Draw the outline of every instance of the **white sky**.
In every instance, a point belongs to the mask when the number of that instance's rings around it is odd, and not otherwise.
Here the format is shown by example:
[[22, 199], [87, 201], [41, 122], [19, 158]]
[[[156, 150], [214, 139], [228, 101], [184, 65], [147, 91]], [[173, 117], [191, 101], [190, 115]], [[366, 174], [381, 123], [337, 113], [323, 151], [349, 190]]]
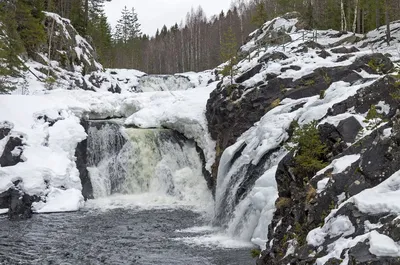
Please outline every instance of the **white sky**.
[[107, 2], [105, 6], [105, 11], [108, 17], [109, 21], [113, 29], [118, 19], [120, 18], [122, 9], [127, 6], [129, 10], [130, 8], [134, 7], [138, 16], [139, 22], [142, 26], [142, 32], [151, 36], [155, 35], [157, 28], [161, 29], [164, 24], [169, 28], [177, 22], [179, 24], [181, 20], [185, 20], [186, 13], [193, 7], [196, 9], [200, 4], [208, 17], [211, 17], [212, 15], [219, 14], [221, 10], [227, 11], [230, 6], [231, 0], [112, 0], [112, 2]]

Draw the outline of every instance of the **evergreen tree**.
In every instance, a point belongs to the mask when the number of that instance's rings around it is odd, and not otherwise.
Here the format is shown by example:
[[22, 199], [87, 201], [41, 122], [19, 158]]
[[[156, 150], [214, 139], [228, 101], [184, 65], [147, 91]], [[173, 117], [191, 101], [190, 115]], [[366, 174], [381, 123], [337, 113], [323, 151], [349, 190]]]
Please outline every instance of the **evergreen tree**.
[[21, 0], [17, 0], [16, 3], [15, 16], [15, 20], [17, 24], [17, 30], [28, 54], [31, 55], [35, 52], [37, 47], [46, 42], [46, 35], [44, 27], [41, 23], [44, 17], [43, 12], [42, 14], [41, 6], [39, 1]]
[[114, 39], [119, 42], [126, 43], [130, 40], [132, 40], [141, 36], [140, 24], [138, 23], [138, 19], [137, 14], [134, 9], [128, 10], [126, 5], [122, 11], [122, 13], [121, 18], [118, 20], [117, 25], [115, 31]]
[[227, 32], [225, 32], [221, 45], [221, 58], [222, 60], [227, 62], [226, 66], [224, 68], [221, 73], [225, 76], [230, 76], [231, 80], [231, 84], [233, 84], [233, 77], [236, 71], [235, 67], [238, 61], [237, 56], [237, 41], [234, 33], [231, 27], [229, 27]]
[[0, 3], [0, 72], [0, 94], [8, 93], [16, 88], [13, 83], [9, 79], [9, 77], [14, 77], [19, 75], [19, 71], [25, 69], [24, 65], [19, 56], [24, 50], [23, 44], [21, 40], [17, 31], [17, 24], [14, 18], [13, 10], [16, 10], [8, 3], [4, 3]]
[[95, 47], [100, 60], [107, 67], [111, 66], [112, 60], [112, 39], [111, 28], [107, 21], [107, 18], [105, 14], [102, 1], [91, 1], [89, 11], [89, 19], [88, 23], [87, 34], [92, 37], [92, 41]]
[[267, 23], [267, 13], [263, 2], [257, 4], [256, 11], [254, 15], [253, 15], [251, 19], [251, 23], [255, 25], [257, 27], [261, 27], [266, 21]]

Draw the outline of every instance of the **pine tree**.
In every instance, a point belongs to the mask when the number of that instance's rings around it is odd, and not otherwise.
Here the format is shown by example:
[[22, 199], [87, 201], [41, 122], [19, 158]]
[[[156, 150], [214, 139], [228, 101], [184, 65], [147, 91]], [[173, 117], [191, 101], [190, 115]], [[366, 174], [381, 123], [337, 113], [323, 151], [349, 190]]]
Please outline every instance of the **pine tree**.
[[267, 20], [267, 13], [263, 2], [262, 2], [257, 5], [255, 14], [253, 15], [251, 19], [251, 23], [255, 25], [257, 27], [261, 27]]
[[115, 31], [114, 39], [118, 41], [119, 42], [126, 43], [130, 40], [132, 40], [141, 36], [140, 24], [138, 22], [138, 18], [137, 14], [134, 9], [128, 10], [126, 5], [122, 11], [122, 13], [121, 18], [118, 20], [117, 25]]
[[14, 18], [14, 14], [12, 10], [16, 10], [14, 8], [10, 8], [9, 4], [4, 2], [0, 4], [0, 26], [0, 94], [8, 93], [16, 88], [13, 83], [9, 79], [9, 77], [14, 77], [19, 75], [19, 71], [24, 69], [24, 65], [19, 56], [24, 50], [23, 44], [21, 40], [17, 31], [17, 24]]
[[227, 62], [226, 66], [224, 68], [221, 73], [225, 76], [230, 76], [231, 80], [231, 86], [233, 83], [233, 77], [236, 71], [235, 67], [238, 61], [237, 58], [237, 41], [234, 33], [231, 27], [229, 27], [227, 32], [225, 32], [221, 45], [221, 58], [222, 60]]
[[38, 5], [39, 1], [21, 0], [16, 1], [15, 18], [17, 25], [17, 30], [28, 54], [31, 55], [35, 52], [37, 47], [46, 42], [46, 35], [44, 27], [41, 23], [44, 17], [41, 9], [41, 5]]
[[87, 33], [91, 38], [100, 60], [107, 67], [111, 66], [112, 56], [112, 39], [111, 28], [107, 21], [107, 18], [105, 14], [103, 5], [103, 1], [91, 1], [89, 9], [89, 19], [88, 24]]

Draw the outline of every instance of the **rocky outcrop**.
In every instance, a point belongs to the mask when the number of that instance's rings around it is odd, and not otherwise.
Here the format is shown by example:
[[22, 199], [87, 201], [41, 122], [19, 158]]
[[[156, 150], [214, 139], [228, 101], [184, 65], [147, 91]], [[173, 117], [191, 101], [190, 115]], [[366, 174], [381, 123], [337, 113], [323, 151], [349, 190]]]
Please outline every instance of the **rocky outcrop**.
[[45, 65], [49, 64], [46, 57], [45, 59], [44, 54], [48, 54], [50, 46], [50, 59], [59, 62], [59, 67], [71, 72], [75, 71], [77, 66], [81, 67], [83, 75], [102, 69], [101, 65], [97, 61], [97, 56], [95, 51], [91, 45], [83, 38], [78, 33], [72, 25], [70, 21], [61, 17], [57, 14], [45, 12], [45, 19], [43, 23], [45, 27], [48, 37], [47, 36], [48, 41], [47, 45], [42, 46], [33, 59]]
[[[93, 189], [89, 174], [87, 167], [88, 167], [88, 141], [86, 138], [85, 140], [79, 143], [78, 144], [75, 153], [76, 161], [76, 165], [79, 172], [79, 176], [81, 181], [82, 187], [82, 194], [85, 200], [89, 199], [93, 199]], [[89, 128], [89, 122], [85, 120], [81, 120], [81, 125], [85, 128], [85, 132], [87, 133]]]
[[[306, 239], [309, 232], [314, 229], [323, 226], [327, 220], [325, 217], [342, 202], [369, 188], [375, 187], [400, 169], [400, 132], [394, 129], [399, 122], [400, 114], [395, 115], [400, 103], [396, 101], [390, 96], [395, 90], [396, 80], [388, 76], [377, 81], [343, 102], [332, 106], [333, 115], [339, 114], [338, 109], [344, 104], [361, 112], [368, 109], [372, 105], [382, 101], [388, 104], [390, 111], [382, 112], [383, 118], [390, 121], [385, 125], [376, 129], [370, 134], [349, 147], [342, 145], [344, 142], [353, 143], [360, 124], [351, 117], [340, 122], [337, 128], [335, 139], [342, 147], [327, 153], [336, 154], [329, 161], [345, 156], [357, 154], [361, 157], [343, 172], [335, 173], [330, 169], [316, 176], [306, 183], [301, 179], [294, 179], [291, 173], [295, 167], [292, 154], [287, 155], [279, 164], [276, 176], [280, 198], [277, 201], [275, 214], [269, 229], [270, 238], [266, 245], [267, 249], [256, 264], [314, 264], [316, 258], [329, 254], [329, 246], [335, 239], [327, 236], [321, 246], [315, 247], [307, 243]], [[371, 214], [362, 212], [350, 202], [343, 206], [331, 216], [331, 219], [345, 216], [355, 228], [348, 236], [355, 237], [366, 233], [365, 222], [383, 225], [376, 231], [393, 237], [397, 228], [394, 224], [395, 216], [390, 212], [382, 212], [378, 214]], [[378, 258], [371, 255], [366, 241], [344, 249], [341, 258], [347, 253], [354, 264], [374, 264], [380, 260], [384, 264], [397, 264], [395, 258]], [[324, 179], [328, 181], [323, 191], [316, 191], [321, 188], [318, 183]], [[339, 260], [331, 259], [327, 264], [334, 264]], [[329, 143], [329, 139], [323, 137], [323, 143]], [[391, 128], [392, 134], [384, 133]], [[287, 252], [289, 247], [292, 247], [293, 252]], [[319, 127], [322, 135], [323, 125]], [[340, 145], [334, 144], [331, 148]], [[310, 252], [316, 254], [310, 256]]]
[[24, 136], [21, 135], [17, 136], [10, 136], [5, 146], [3, 153], [0, 158], [0, 166], [3, 167], [13, 166], [21, 162], [23, 162], [22, 156], [23, 150], [23, 137]]
[[31, 218], [32, 214], [33, 214], [32, 210], [32, 206], [33, 202], [38, 201], [38, 197], [28, 195], [22, 192], [18, 186], [19, 182], [15, 181], [13, 187], [4, 192], [0, 193], [0, 209], [8, 209], [8, 216], [10, 220], [23, 220]]
[[[223, 151], [229, 146], [233, 144], [240, 135], [251, 127], [256, 122], [284, 98], [298, 99], [322, 94], [333, 83], [339, 81], [349, 82], [351, 85], [364, 79], [358, 72], [365, 71], [369, 73], [387, 73], [393, 68], [393, 64], [388, 58], [381, 54], [369, 54], [356, 59], [350, 66], [327, 67], [317, 68], [312, 73], [295, 80], [274, 75], [266, 75], [264, 79], [253, 87], [249, 87], [239, 84], [231, 86], [225, 85], [221, 82], [211, 94], [207, 104], [207, 110], [206, 114], [208, 125], [212, 138], [217, 141], [217, 162], [214, 167], [213, 176], [216, 177], [216, 171], [219, 159]], [[371, 93], [371, 96], [359, 95], [359, 101], [363, 100], [363, 103], [345, 105], [346, 101], [334, 107], [333, 112], [329, 115], [336, 115], [344, 112], [352, 106], [357, 106], [357, 111], [367, 112], [372, 103], [378, 103], [383, 98], [393, 101], [388, 95], [391, 91], [383, 92], [376, 87], [380, 83], [376, 83], [367, 91]], [[264, 60], [270, 60], [264, 58], [276, 58], [277, 61], [286, 59], [286, 56], [274, 54], [267, 54], [263, 56]], [[255, 74], [253, 68], [249, 73], [245, 73], [238, 78], [239, 81], [245, 80]], [[357, 100], [351, 98], [347, 101]], [[342, 106], [341, 111], [336, 110]], [[385, 93], [385, 95], [377, 95], [381, 93]], [[380, 67], [373, 67], [378, 64]]]

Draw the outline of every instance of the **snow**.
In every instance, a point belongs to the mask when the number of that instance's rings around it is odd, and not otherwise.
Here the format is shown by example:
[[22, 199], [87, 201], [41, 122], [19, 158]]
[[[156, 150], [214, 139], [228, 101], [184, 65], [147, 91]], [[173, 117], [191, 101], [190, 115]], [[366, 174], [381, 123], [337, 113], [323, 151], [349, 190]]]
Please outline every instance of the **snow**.
[[400, 170], [386, 180], [381, 183], [373, 188], [367, 189], [356, 195], [350, 198], [348, 201], [354, 203], [358, 209], [362, 212], [374, 214], [385, 213], [393, 213], [400, 214], [400, 207], [399, 203], [400, 197]]
[[[23, 136], [24, 145], [23, 150], [24, 162], [11, 167], [4, 167], [0, 168], [0, 193], [12, 187], [14, 181], [18, 180], [22, 181], [19, 185], [22, 190], [30, 195], [45, 196], [48, 189], [64, 187], [68, 193], [72, 190], [80, 191], [82, 187], [80, 181], [78, 172], [76, 168], [74, 154], [77, 143], [87, 138], [83, 128], [80, 124], [80, 119], [63, 103], [63, 99], [43, 96], [0, 96], [0, 104], [3, 111], [0, 112], [0, 120], [7, 121], [14, 126], [11, 136], [18, 137]], [[37, 117], [44, 115], [51, 119], [61, 119], [50, 128], [43, 120], [38, 120]], [[21, 150], [15, 150], [12, 152], [16, 155]], [[70, 200], [74, 200], [75, 193], [71, 195]], [[59, 211], [64, 211], [61, 207]]]
[[[342, 237], [330, 244], [328, 250], [329, 254], [317, 260], [317, 264], [321, 265], [325, 263], [329, 258], [334, 257], [339, 258], [343, 250], [353, 247], [359, 242], [369, 239], [371, 253], [377, 256], [389, 256], [396, 257], [400, 256], [400, 246], [389, 237], [378, 233], [375, 229], [381, 227], [381, 224], [375, 224], [365, 223], [366, 233], [353, 238], [344, 238], [344, 236], [351, 236], [355, 231], [350, 221], [343, 216], [334, 216], [337, 210], [333, 210], [325, 219], [325, 223], [323, 226], [310, 231], [307, 236], [307, 243], [316, 247], [320, 246], [324, 243], [327, 236], [334, 237], [341, 234]], [[376, 215], [382, 213], [387, 213], [400, 214], [400, 209], [398, 203], [400, 199], [400, 170], [380, 184], [372, 188], [365, 190], [341, 203], [338, 208], [339, 209], [348, 203], [352, 203], [362, 212]]]
[[39, 213], [67, 212], [74, 211], [83, 207], [84, 203], [84, 199], [82, 195], [80, 190], [72, 188], [67, 190], [64, 190], [56, 188], [51, 188], [46, 196], [46, 202], [37, 202], [33, 203], [33, 211]]
[[383, 136], [382, 134], [383, 139], [389, 138], [391, 136], [392, 132], [392, 128], [387, 128], [383, 130]]
[[330, 165], [319, 171], [316, 175], [320, 175], [331, 169], [333, 169], [332, 172], [332, 174], [338, 174], [343, 172], [354, 163], [360, 159], [360, 154], [356, 154], [354, 155], [350, 155], [344, 156], [340, 158], [333, 160]]
[[376, 231], [371, 231], [370, 234], [369, 243], [370, 245], [369, 252], [374, 255], [380, 257], [380, 256], [389, 257], [399, 257], [400, 255], [400, 247], [396, 242], [395, 244], [394, 240], [387, 236], [381, 234]]
[[0, 215], [7, 214], [8, 213], [8, 209], [0, 209]]
[[317, 192], [318, 194], [324, 191], [326, 186], [327, 186], [328, 182], [329, 182], [330, 178], [325, 178], [321, 180], [317, 183]]
[[390, 113], [390, 105], [385, 103], [384, 101], [380, 101], [376, 106], [377, 108], [377, 112], [380, 114], [386, 114], [386, 115]]

